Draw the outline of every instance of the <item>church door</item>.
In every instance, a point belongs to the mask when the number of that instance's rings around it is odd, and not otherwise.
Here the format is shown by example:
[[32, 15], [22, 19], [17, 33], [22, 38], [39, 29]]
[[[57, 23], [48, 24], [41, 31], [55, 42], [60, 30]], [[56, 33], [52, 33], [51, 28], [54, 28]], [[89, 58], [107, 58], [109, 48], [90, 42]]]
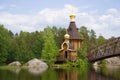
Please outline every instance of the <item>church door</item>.
[[67, 58], [68, 54], [66, 50], [65, 53], [65, 58]]

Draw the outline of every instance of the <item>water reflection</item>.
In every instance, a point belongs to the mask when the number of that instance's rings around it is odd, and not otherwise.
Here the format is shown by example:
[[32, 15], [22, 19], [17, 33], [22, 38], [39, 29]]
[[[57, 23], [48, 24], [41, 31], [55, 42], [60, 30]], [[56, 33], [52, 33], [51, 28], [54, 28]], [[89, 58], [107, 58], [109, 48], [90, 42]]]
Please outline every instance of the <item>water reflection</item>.
[[116, 80], [110, 77], [111, 76], [107, 77], [100, 72], [98, 70], [97, 72], [93, 69], [91, 69], [88, 74], [88, 76], [89, 80]]
[[120, 75], [119, 77], [120, 71], [120, 66], [112, 66], [106, 67], [108, 66], [104, 67], [106, 66], [100, 68], [100, 67], [95, 68], [91, 68], [89, 71], [89, 74], [88, 75], [90, 80], [120, 80]]
[[0, 80], [120, 80], [120, 75], [119, 77], [120, 72], [120, 68], [115, 69], [103, 68], [99, 68], [96, 70], [93, 68], [90, 69], [86, 68], [74, 68], [58, 69], [50, 69], [52, 68], [49, 69], [44, 72], [40, 74], [36, 75], [31, 74], [28, 70], [22, 70], [18, 73], [17, 74], [12, 71], [8, 70], [0, 70]]
[[36, 75], [37, 75], [41, 74], [47, 70], [47, 68], [42, 68], [42, 69], [38, 67], [35, 68], [33, 67], [28, 69], [29, 73]]
[[12, 71], [10, 72], [17, 74], [20, 74], [18, 73], [22, 70], [19, 68], [17, 69], [12, 69], [8, 71]]
[[60, 80], [78, 80], [78, 72], [75, 70], [69, 70], [71, 71], [60, 69], [56, 69], [56, 71], [58, 75]]

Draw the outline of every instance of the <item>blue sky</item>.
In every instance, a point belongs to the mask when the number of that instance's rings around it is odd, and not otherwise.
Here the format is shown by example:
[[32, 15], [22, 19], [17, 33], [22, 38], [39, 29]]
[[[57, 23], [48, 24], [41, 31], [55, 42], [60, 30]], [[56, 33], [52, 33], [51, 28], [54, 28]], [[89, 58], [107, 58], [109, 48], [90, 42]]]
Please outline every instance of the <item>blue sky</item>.
[[92, 29], [96, 31], [97, 36], [102, 35], [106, 37], [106, 38], [110, 38], [112, 36], [119, 37], [120, 35], [120, 4], [119, 6], [120, 0], [58, 0], [60, 1], [56, 0], [0, 0], [0, 24], [6, 25], [5, 26], [6, 28], [14, 32], [14, 33], [19, 32], [22, 30], [32, 32], [38, 30], [42, 30], [48, 25], [52, 26], [63, 27], [67, 28], [69, 25], [70, 19], [69, 21], [69, 16], [71, 12], [74, 12], [76, 15], [76, 24], [78, 28], [83, 25], [87, 27], [88, 29]]
[[[61, 1], [55, 0], [2, 0], [1, 2], [0, 0], [0, 5], [6, 8], [4, 9], [8, 12], [15, 13], [20, 13], [18, 14], [24, 13], [22, 14], [30, 13], [34, 13], [45, 8], [52, 8], [50, 9], [59, 8], [57, 9], [63, 8], [65, 4], [70, 4], [77, 7], [85, 7], [87, 8], [81, 11], [94, 10], [99, 10], [101, 12], [105, 11], [107, 9], [111, 8], [115, 8], [119, 9], [120, 7], [119, 5], [120, 1], [118, 0], [75, 0], [77, 1], [73, 0], [59, 0]], [[32, 11], [34, 12], [31, 12]]]

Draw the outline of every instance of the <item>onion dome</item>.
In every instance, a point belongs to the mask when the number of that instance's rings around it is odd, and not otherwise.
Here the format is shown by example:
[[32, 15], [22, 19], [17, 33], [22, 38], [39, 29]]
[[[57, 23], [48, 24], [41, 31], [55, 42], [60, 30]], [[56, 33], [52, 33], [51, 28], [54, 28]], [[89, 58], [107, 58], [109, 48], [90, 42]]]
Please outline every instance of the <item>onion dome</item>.
[[75, 21], [75, 14], [73, 13], [71, 14], [70, 15], [70, 21], [73, 22]]
[[70, 35], [69, 34], [65, 34], [64, 37], [65, 39], [69, 39], [70, 37]]

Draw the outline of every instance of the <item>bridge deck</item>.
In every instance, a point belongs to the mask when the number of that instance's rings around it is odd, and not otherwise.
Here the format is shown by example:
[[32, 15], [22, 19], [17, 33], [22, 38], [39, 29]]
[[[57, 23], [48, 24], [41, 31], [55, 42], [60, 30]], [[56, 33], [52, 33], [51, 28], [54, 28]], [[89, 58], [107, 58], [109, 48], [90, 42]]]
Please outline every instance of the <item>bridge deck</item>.
[[120, 56], [120, 37], [113, 39], [107, 42], [106, 43], [96, 47], [89, 52], [88, 55], [88, 60], [89, 62], [93, 62], [101, 60], [112, 57], [116, 56]]

